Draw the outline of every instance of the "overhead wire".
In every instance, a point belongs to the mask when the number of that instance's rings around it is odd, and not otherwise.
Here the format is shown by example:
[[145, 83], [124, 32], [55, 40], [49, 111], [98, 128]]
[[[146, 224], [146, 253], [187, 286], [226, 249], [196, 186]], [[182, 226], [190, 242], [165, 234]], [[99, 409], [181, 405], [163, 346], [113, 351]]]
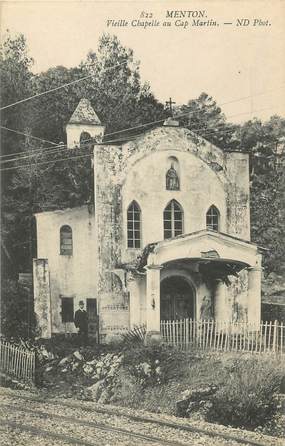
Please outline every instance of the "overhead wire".
[[[67, 144], [58, 144], [58, 147], [47, 147], [44, 149], [32, 150], [30, 154], [24, 152], [20, 152], [21, 155], [24, 155], [16, 158], [2, 161], [0, 160], [0, 165], [33, 157], [34, 155], [38, 153], [41, 155], [49, 155], [56, 154], [67, 148]], [[198, 136], [203, 137], [216, 133], [218, 137], [223, 134], [231, 132], [236, 125], [237, 124], [227, 124], [233, 128], [226, 128], [228, 129], [219, 130], [208, 128], [202, 127], [194, 127], [190, 128], [190, 131], [196, 132], [200, 130], [205, 131], [201, 134], [198, 133]], [[111, 140], [107, 140], [101, 143], [96, 143], [102, 145], [121, 142], [126, 140], [124, 137], [119, 139]], [[229, 118], [238, 116], [242, 115], [251, 114], [251, 111], [232, 115], [229, 116]], [[173, 119], [189, 115], [189, 113], [178, 115], [173, 117]], [[85, 140], [83, 146], [89, 142], [94, 140], [94, 137], [89, 139]], [[272, 108], [263, 108], [265, 109], [255, 110], [260, 112], [265, 111]], [[16, 166], [5, 169], [6, 170], [10, 170], [15, 168], [19, 168], [22, 166]], [[137, 135], [128, 136], [128, 140], [134, 139]], [[156, 121], [143, 124], [143, 126], [150, 125], [158, 121]], [[124, 130], [125, 131], [139, 127], [135, 126]], [[117, 133], [118, 132], [110, 132], [112, 133], [106, 134], [106, 136]], [[165, 118], [159, 121], [160, 122], [165, 121]], [[51, 162], [56, 162], [56, 160], [52, 160]], [[207, 120], [205, 118], [205, 123]], [[24, 164], [24, 166], [29, 164]], [[87, 155], [90, 156], [90, 154]]]
[[0, 128], [14, 133], [17, 134], [28, 137], [34, 139], [39, 140], [43, 142], [49, 143], [53, 145], [57, 145], [57, 143], [41, 138], [34, 136], [30, 134], [25, 133], [18, 130], [7, 128], [9, 127], [1, 126], [0, 124]]
[[[81, 155], [76, 155], [69, 157], [58, 159], [39, 162], [33, 163], [26, 163], [19, 165], [0, 169], [1, 172], [6, 171], [24, 168], [27, 167], [32, 167], [45, 164], [53, 164], [57, 162], [64, 161], [69, 161], [70, 159], [74, 159], [88, 157], [92, 156], [92, 153]], [[210, 134], [217, 133], [217, 136], [228, 133], [232, 131], [232, 129], [226, 129], [219, 131], [213, 129], [213, 130], [206, 132], [202, 134], [197, 134], [198, 137], [203, 138]], [[98, 143], [95, 145], [105, 145], [111, 143], [116, 143], [121, 142], [127, 140], [125, 138], [119, 139], [111, 140], [106, 143]], [[127, 141], [133, 140], [137, 138], [137, 135], [134, 135], [130, 137], [129, 136]], [[53, 154], [57, 154], [59, 151], [59, 149], [55, 149]], [[88, 140], [84, 142], [83, 147], [87, 144]], [[267, 108], [261, 110], [269, 110]], [[64, 146], [61, 150], [66, 148]], [[194, 131], [191, 128], [190, 131]], [[30, 156], [26, 157], [30, 159]], [[251, 113], [250, 111], [246, 114]], [[50, 153], [53, 149], [49, 151]], [[234, 116], [236, 115], [231, 115]], [[73, 150], [75, 149], [70, 149]]]
[[[165, 117], [158, 120], [149, 122], [135, 126], [129, 128], [123, 129], [106, 134], [105, 137], [133, 130], [151, 125], [157, 124], [164, 121], [167, 118]], [[219, 104], [221, 106], [244, 100], [253, 97], [267, 94], [273, 91], [277, 91], [280, 89], [285, 88], [285, 84], [281, 84], [277, 89], [272, 89], [265, 92], [261, 92], [253, 95], [246, 96], [229, 101]], [[173, 119], [180, 118], [186, 116], [190, 116], [197, 113], [197, 110], [191, 111], [180, 114], [173, 117]], [[7, 154], [0, 156], [0, 160], [3, 157], [11, 156], [12, 154]], [[246, 112], [240, 114], [250, 114], [253, 112]], [[13, 154], [14, 155], [18, 154], [17, 153], [21, 154], [24, 152], [17, 152]], [[43, 148], [39, 148], [39, 150], [43, 150]], [[201, 119], [198, 121], [203, 122]], [[52, 143], [56, 145], [56, 143], [51, 142]], [[48, 146], [46, 149], [49, 150]], [[62, 146], [62, 144], [57, 144]], [[229, 116], [228, 120], [231, 116]], [[104, 142], [108, 142], [107, 140]], [[63, 146], [68, 147], [66, 145]], [[232, 115], [237, 116], [239, 115]], [[192, 130], [198, 130], [197, 129]], [[255, 110], [258, 111], [260, 110]], [[36, 147], [34, 150], [35, 151]]]
[[[0, 108], [0, 110], [3, 110], [28, 101], [36, 98], [53, 92], [69, 86], [80, 82], [89, 78], [93, 77], [97, 75], [97, 73], [93, 73], [88, 75], [64, 84], [45, 91], [17, 101]], [[125, 61], [102, 70], [103, 72], [108, 71], [114, 68], [124, 65], [128, 63], [128, 60], [125, 60]]]

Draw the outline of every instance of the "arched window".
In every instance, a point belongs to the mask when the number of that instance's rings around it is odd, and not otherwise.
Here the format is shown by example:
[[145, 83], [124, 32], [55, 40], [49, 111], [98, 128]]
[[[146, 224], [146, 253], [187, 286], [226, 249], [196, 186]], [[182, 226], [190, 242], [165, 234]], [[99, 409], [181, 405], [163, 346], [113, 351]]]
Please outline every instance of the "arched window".
[[60, 254], [63, 255], [73, 255], [73, 251], [72, 230], [70, 226], [66, 225], [65, 225], [60, 228]]
[[80, 148], [87, 148], [92, 147], [92, 140], [91, 136], [88, 132], [84, 131], [83, 131], [80, 136]]
[[216, 230], [214, 231], [219, 231], [219, 226], [220, 214], [217, 208], [213, 205], [208, 209], [206, 216], [206, 225], [207, 229]]
[[127, 244], [128, 248], [140, 248], [141, 246], [141, 211], [139, 206], [134, 200], [129, 206], [127, 212]]
[[167, 206], [164, 211], [163, 217], [164, 223], [164, 239], [171, 238], [183, 234], [183, 211], [181, 206], [176, 200], [172, 200]]

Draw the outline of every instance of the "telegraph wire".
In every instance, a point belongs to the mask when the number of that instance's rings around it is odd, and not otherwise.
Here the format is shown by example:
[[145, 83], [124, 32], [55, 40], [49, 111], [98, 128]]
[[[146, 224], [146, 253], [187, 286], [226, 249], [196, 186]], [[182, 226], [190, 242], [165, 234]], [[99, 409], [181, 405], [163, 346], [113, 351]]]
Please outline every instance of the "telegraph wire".
[[21, 168], [25, 168], [26, 166], [31, 167], [45, 164], [49, 164], [61, 161], [68, 161], [71, 159], [87, 157], [89, 157], [92, 155], [90, 154], [87, 154], [83, 155], [77, 155], [72, 157], [59, 159], [57, 160], [51, 161], [47, 161], [36, 163], [30, 163], [32, 164], [27, 163], [22, 165], [10, 167], [2, 169], [0, 169], [0, 172], [17, 169]]
[[35, 156], [48, 155], [54, 155], [60, 153], [61, 150], [67, 150], [67, 148], [62, 146], [57, 147], [59, 148], [55, 148], [51, 147], [50, 150], [45, 150], [43, 153], [40, 149], [36, 151], [33, 151], [30, 153], [29, 154], [24, 152], [23, 153], [24, 156], [20, 156], [15, 158], [2, 161], [0, 161], [0, 166], [4, 164], [10, 163], [16, 161], [21, 161], [21, 160], [34, 158]]
[[[279, 91], [281, 89], [285, 88], [285, 84], [280, 84], [282, 85], [275, 89], [273, 89], [253, 95], [247, 96], [233, 100], [226, 102], [217, 105], [219, 108], [224, 105], [230, 104], [235, 102], [239, 102], [243, 100], [249, 99], [249, 98], [267, 94], [269, 92], [275, 91]], [[164, 118], [159, 120], [148, 123], [143, 124], [133, 127], [129, 129], [125, 129], [109, 133], [105, 136], [112, 135], [126, 131], [131, 130], [149, 125], [158, 123], [163, 121], [168, 118]], [[174, 116], [173, 117], [174, 120], [181, 117], [194, 114], [197, 113], [197, 109], [196, 111], [192, 111], [178, 115]], [[252, 112], [251, 111], [246, 114], [251, 114]]]
[[[19, 154], [24, 155], [11, 159], [2, 161], [0, 160], [0, 165], [2, 165], [10, 162], [19, 161], [31, 158], [39, 153], [39, 155], [45, 155], [58, 154], [63, 150], [67, 149], [67, 144], [58, 144], [58, 147], [47, 147], [42, 149], [34, 150], [29, 154], [27, 154], [24, 152], [17, 152], [13, 155]], [[195, 127], [188, 129], [194, 133], [200, 130], [203, 132], [197, 134], [197, 136], [202, 137], [202, 138], [212, 134], [217, 134], [217, 136], [228, 133], [234, 131], [235, 124], [229, 123], [227, 126], [232, 127], [222, 130], [213, 129], [205, 127]], [[112, 140], [107, 140], [101, 143], [97, 143], [97, 145], [102, 145], [119, 142], [126, 141], [126, 138], [122, 138], [118, 139]], [[241, 115], [251, 114], [253, 112], [245, 112], [229, 116], [228, 118], [230, 118]], [[21, 166], [16, 166], [3, 169], [0, 171], [11, 169], [19, 168], [29, 164], [24, 164]], [[127, 137], [127, 141], [131, 141], [137, 137], [137, 135]], [[173, 118], [173, 119], [189, 115], [189, 113], [186, 114], [178, 115]], [[93, 140], [93, 138], [84, 141], [83, 148], [88, 142]], [[272, 108], [270, 107], [255, 111], [261, 112]], [[113, 132], [105, 135], [106, 136], [110, 135], [117, 132]], [[151, 123], [144, 124], [144, 126], [153, 124], [153, 122]], [[159, 120], [159, 122], [166, 120], [164, 118], [163, 120]], [[51, 163], [56, 162], [54, 159]], [[202, 120], [203, 122], [208, 121], [206, 120]], [[123, 131], [129, 130], [128, 128]], [[65, 159], [71, 159], [70, 157]], [[73, 149], [68, 149], [69, 150], [75, 150]], [[90, 156], [91, 154], [86, 155]], [[227, 125], [227, 123], [224, 124]]]
[[[64, 161], [68, 161], [72, 159], [82, 158], [87, 157], [93, 156], [93, 152], [88, 154], [80, 155], [76, 155], [69, 157], [58, 159], [45, 161], [41, 162], [31, 163], [26, 163], [19, 165], [0, 169], [0, 172], [12, 170], [25, 168], [26, 166], [31, 167], [46, 164], [53, 164], [57, 162]], [[214, 130], [206, 132], [203, 134], [197, 134], [198, 137], [203, 138], [208, 135], [212, 133], [212, 134], [216, 133], [218, 135], [217, 136], [228, 133], [232, 131], [232, 129], [226, 129], [222, 131], [220, 131]], [[122, 139], [117, 139], [108, 141], [107, 144], [121, 142], [127, 140], [124, 138]], [[128, 142], [133, 140], [136, 139], [137, 135], [135, 135], [131, 137], [128, 137]], [[102, 142], [104, 143], [95, 144], [98, 145], [103, 145], [107, 143]], [[264, 109], [261, 110], [268, 110], [268, 108]], [[71, 150], [77, 150], [75, 149], [68, 149]], [[191, 128], [190, 131], [194, 131]], [[250, 111], [246, 114], [251, 113]], [[86, 141], [84, 144], [86, 145]], [[8, 160], [11, 161], [13, 160]]]
[[[67, 161], [71, 159], [86, 157], [84, 156], [89, 157], [93, 155], [93, 153], [82, 155], [77, 155], [60, 159], [50, 160], [42, 162], [36, 162], [32, 164], [26, 163], [15, 166], [5, 168], [0, 170], [1, 172], [4, 171], [12, 170], [21, 168], [25, 168], [27, 166], [35, 166], [43, 164], [52, 164], [59, 161]], [[221, 131], [215, 130], [211, 130], [207, 131], [205, 128], [206, 132], [200, 134], [196, 133], [198, 137], [207, 139], [207, 136], [216, 134], [218, 138], [221, 134], [226, 134], [232, 132], [232, 129], [225, 129]], [[10, 160], [3, 161], [0, 165], [9, 162], [19, 161], [23, 159], [31, 159], [34, 154], [31, 154], [26, 156]], [[58, 149], [53, 149], [48, 151], [44, 154], [50, 154], [57, 155], [61, 151], [66, 149], [66, 147], [62, 147]], [[108, 141], [108, 143], [116, 143], [126, 141], [125, 137], [122, 139], [117, 139]], [[128, 138], [128, 142], [136, 139], [137, 135], [132, 136]], [[94, 145], [104, 145], [104, 143], [98, 143]], [[193, 129], [188, 129], [194, 133]], [[70, 150], [77, 150], [75, 149], [67, 149]], [[83, 144], [83, 146], [87, 144]]]
[[[3, 110], [28, 101], [44, 95], [61, 89], [80, 82], [89, 78], [93, 77], [97, 75], [97, 73], [93, 73], [88, 75], [64, 84], [62, 85], [45, 91], [17, 101], [0, 108], [0, 110]], [[107, 68], [103, 69], [101, 72], [107, 71], [120, 66], [124, 65], [128, 63], [128, 60], [125, 60], [125, 61]]]
[[[168, 117], [164, 117], [164, 118], [135, 126], [106, 134], [105, 137], [112, 135], [129, 131], [145, 127], [149, 125], [157, 124], [165, 121]], [[280, 89], [285, 88], [285, 84], [281, 84], [281, 86], [276, 89], [272, 89], [265, 92], [258, 93], [254, 95], [251, 95], [225, 102], [217, 106], [221, 106], [248, 99], [252, 97], [263, 95]], [[196, 111], [190, 111], [182, 114], [178, 114], [172, 118], [175, 119], [183, 117], [190, 116], [198, 112]], [[4, 157], [10, 156], [18, 154], [23, 154], [23, 152], [16, 152], [12, 154], [8, 154], [0, 156], [0, 159]], [[65, 144], [57, 144], [57, 146], [61, 146], [63, 148], [68, 146]], [[228, 119], [235, 116], [238, 116], [239, 114], [235, 115], [232, 115], [226, 118]], [[199, 122], [203, 122], [207, 121], [207, 119], [200, 119]], [[252, 114], [251, 110], [250, 112], [240, 113], [243, 114]], [[192, 131], [197, 131], [200, 127], [199, 128], [195, 127]], [[41, 150], [49, 149], [49, 147], [45, 148], [38, 148]], [[256, 112], [266, 110], [265, 108], [261, 110], [256, 110]], [[227, 124], [234, 126], [231, 122]], [[57, 143], [49, 142], [55, 145]], [[107, 139], [104, 143], [108, 143]], [[93, 140], [91, 137], [89, 141]], [[32, 151], [35, 152], [37, 148]], [[29, 136], [31, 135], [26, 135]]]
[[41, 141], [54, 145], [57, 145], [57, 143], [41, 138], [25, 133], [18, 130], [12, 129], [9, 128], [4, 126], [0, 126], [0, 128], [17, 134], [24, 136]]

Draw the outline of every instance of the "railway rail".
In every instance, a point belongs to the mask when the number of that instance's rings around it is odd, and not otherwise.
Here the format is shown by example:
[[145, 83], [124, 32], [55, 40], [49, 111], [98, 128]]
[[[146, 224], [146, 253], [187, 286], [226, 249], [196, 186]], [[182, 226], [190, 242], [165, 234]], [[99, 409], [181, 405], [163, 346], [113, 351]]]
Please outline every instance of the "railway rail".
[[[185, 423], [154, 419], [150, 417], [127, 414], [119, 408], [88, 407], [83, 404], [64, 400], [46, 400], [40, 397], [14, 394], [9, 394], [5, 402], [5, 392], [0, 401], [0, 422], [3, 427], [25, 432], [31, 435], [61, 441], [66, 444], [76, 444], [86, 446], [92, 446], [113, 444], [124, 445], [163, 445], [167, 446], [204, 445], [228, 445], [235, 446], [241, 444], [257, 446], [281, 445], [281, 442], [263, 442], [228, 434], [200, 428]], [[70, 426], [72, 426], [72, 435], [70, 435]], [[50, 430], [50, 423], [54, 427]], [[80, 409], [80, 417], [77, 416]]]

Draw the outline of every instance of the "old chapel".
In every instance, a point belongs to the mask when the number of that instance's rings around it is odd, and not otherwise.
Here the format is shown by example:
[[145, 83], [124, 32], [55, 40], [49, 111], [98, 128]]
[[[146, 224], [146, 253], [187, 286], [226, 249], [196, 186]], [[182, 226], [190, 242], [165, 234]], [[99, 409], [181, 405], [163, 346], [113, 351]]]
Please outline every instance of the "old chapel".
[[100, 334], [103, 339], [136, 326], [145, 325], [149, 333], [159, 333], [161, 320], [174, 320], [187, 318], [232, 321], [247, 321], [257, 325], [260, 321], [261, 295], [261, 249], [250, 241], [249, 157], [247, 153], [220, 149], [187, 129], [180, 127], [176, 120], [169, 118], [161, 125], [125, 142], [104, 143], [104, 127], [87, 99], [82, 99], [66, 127], [68, 150], [75, 150], [82, 140], [94, 141], [94, 202], [85, 206], [36, 214], [37, 236], [37, 257], [34, 261], [34, 292], [35, 310], [42, 336], [47, 337], [57, 333], [71, 333], [76, 331], [73, 320], [79, 301], [85, 301], [92, 332], [92, 317], [99, 316]]

